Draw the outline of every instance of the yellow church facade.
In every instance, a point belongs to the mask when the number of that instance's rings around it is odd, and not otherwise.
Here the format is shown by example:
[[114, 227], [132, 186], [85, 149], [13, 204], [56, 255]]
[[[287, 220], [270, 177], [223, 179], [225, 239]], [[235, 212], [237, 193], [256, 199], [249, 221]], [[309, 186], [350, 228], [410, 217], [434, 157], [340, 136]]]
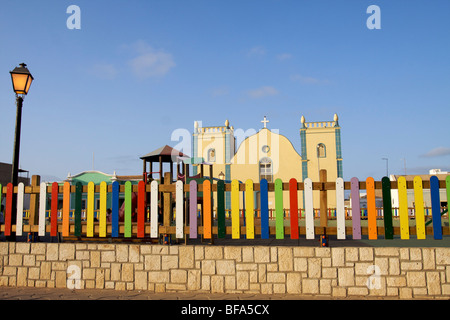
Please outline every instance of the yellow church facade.
[[[213, 178], [225, 180], [227, 182], [237, 180], [244, 184], [250, 178], [255, 184], [265, 178], [269, 183], [273, 183], [277, 178], [287, 183], [291, 178], [295, 178], [298, 182], [302, 182], [308, 177], [314, 181], [319, 181], [319, 170], [326, 169], [328, 181], [335, 181], [337, 177], [342, 177], [342, 162], [340, 128], [336, 114], [333, 121], [309, 122], [302, 116], [299, 125], [299, 138], [301, 142], [301, 153], [299, 154], [289, 139], [283, 135], [276, 129], [266, 128], [269, 121], [264, 116], [263, 127], [257, 131], [253, 129], [245, 130], [235, 129], [227, 119], [224, 126], [204, 127], [196, 121], [194, 125], [193, 142], [193, 158], [213, 166]], [[335, 195], [330, 191], [328, 197], [329, 207], [335, 207]], [[284, 207], [289, 209], [289, 193], [284, 191]], [[272, 193], [269, 193], [269, 208], [275, 208], [275, 203]], [[259, 208], [259, 192], [255, 191], [255, 208]], [[319, 208], [318, 193], [314, 198], [314, 207]], [[230, 208], [230, 196], [229, 193], [226, 197], [226, 207]], [[194, 165], [194, 174], [198, 173], [198, 165]], [[299, 205], [303, 208], [303, 201], [299, 201]], [[299, 191], [299, 196], [302, 200], [303, 194]], [[243, 201], [243, 194], [240, 199]]]

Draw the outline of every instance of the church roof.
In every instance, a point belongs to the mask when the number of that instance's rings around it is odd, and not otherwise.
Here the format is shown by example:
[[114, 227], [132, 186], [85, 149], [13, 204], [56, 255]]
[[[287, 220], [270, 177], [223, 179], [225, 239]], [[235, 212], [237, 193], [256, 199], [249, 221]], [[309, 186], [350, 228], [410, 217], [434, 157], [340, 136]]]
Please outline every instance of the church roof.
[[167, 162], [176, 161], [180, 158], [189, 158], [188, 156], [177, 150], [167, 145], [164, 146], [159, 148], [141, 157], [140, 158], [140, 159], [145, 160], [149, 162], [158, 162], [161, 156], [163, 162]]

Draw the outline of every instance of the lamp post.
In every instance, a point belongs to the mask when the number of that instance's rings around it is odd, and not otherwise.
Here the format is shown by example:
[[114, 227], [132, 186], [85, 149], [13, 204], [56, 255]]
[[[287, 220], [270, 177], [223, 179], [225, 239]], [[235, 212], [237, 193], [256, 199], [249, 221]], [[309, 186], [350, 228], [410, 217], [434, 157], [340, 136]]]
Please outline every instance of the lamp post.
[[[14, 148], [12, 168], [11, 179], [13, 186], [17, 186], [18, 184], [19, 159], [21, 126], [22, 112], [23, 101], [24, 97], [28, 92], [32, 82], [34, 79], [33, 77], [27, 68], [25, 63], [21, 63], [19, 67], [17, 67], [12, 71], [10, 72], [12, 81], [13, 89], [16, 95], [16, 102], [17, 108], [15, 129]], [[14, 217], [12, 223], [15, 223], [15, 216], [16, 201], [13, 201], [13, 212], [12, 216]]]

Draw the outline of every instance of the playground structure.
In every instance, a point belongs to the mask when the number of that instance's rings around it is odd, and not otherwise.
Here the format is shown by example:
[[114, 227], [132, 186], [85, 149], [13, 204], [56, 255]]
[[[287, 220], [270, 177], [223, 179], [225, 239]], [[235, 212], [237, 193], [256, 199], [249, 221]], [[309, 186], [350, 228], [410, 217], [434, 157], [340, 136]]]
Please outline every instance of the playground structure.
[[[446, 189], [447, 199], [450, 194], [450, 176], [441, 181], [434, 175], [428, 182], [418, 177], [412, 181], [391, 181], [386, 177], [379, 181], [369, 178], [361, 182], [356, 177], [345, 183], [341, 177], [334, 181], [326, 181], [326, 174], [321, 175], [323, 181], [313, 182], [309, 179], [298, 183], [294, 178], [287, 182], [277, 179], [273, 184], [263, 180], [258, 183], [249, 180], [244, 183], [235, 180], [230, 183], [205, 179], [200, 183], [193, 179], [186, 183], [181, 180], [173, 182], [168, 171], [162, 184], [155, 180], [148, 184], [143, 181], [133, 186], [130, 181], [121, 186], [116, 182], [108, 186], [105, 181], [98, 185], [70, 185], [69, 181], [60, 186], [56, 182], [49, 186], [45, 183], [29, 187], [8, 185], [0, 186], [1, 196], [6, 198], [4, 221], [0, 229], [7, 237], [13, 233], [18, 236], [28, 233], [36, 233], [40, 238], [46, 235], [57, 236], [59, 232], [63, 237], [100, 239], [159, 239], [161, 235], [171, 235], [173, 239], [209, 239], [230, 237], [234, 239], [267, 239], [274, 236], [278, 239], [315, 239], [321, 235], [336, 235], [338, 239], [360, 239], [364, 236], [373, 241], [380, 238], [393, 239], [395, 235], [406, 240], [411, 238], [424, 239], [430, 234], [437, 240], [450, 233], [448, 222], [448, 207], [442, 207], [439, 197], [439, 189]], [[361, 210], [358, 201], [353, 202], [352, 208], [344, 208], [344, 193], [349, 190], [353, 199], [359, 199], [360, 190], [367, 190], [367, 211]], [[391, 205], [391, 189], [399, 192], [400, 204], [397, 217]], [[406, 189], [414, 189], [415, 199], [415, 208], [407, 208]], [[424, 208], [423, 189], [431, 189], [432, 208]], [[331, 192], [336, 192], [337, 208], [328, 208], [326, 195]], [[383, 190], [383, 208], [376, 208], [374, 193], [378, 189]], [[24, 220], [23, 199], [28, 192], [31, 200], [30, 211]], [[119, 193], [124, 195], [124, 221], [119, 221]], [[267, 194], [275, 193], [275, 208], [271, 213], [267, 201]], [[231, 194], [232, 204], [230, 211], [225, 210], [224, 200], [226, 191]], [[107, 220], [106, 196], [112, 197], [111, 219]], [[260, 210], [254, 210], [254, 191], [260, 191]], [[93, 202], [95, 193], [100, 195], [100, 209], [95, 213]], [[87, 194], [87, 207], [84, 215], [81, 208], [81, 200], [83, 193]], [[320, 208], [312, 208], [312, 198], [319, 193], [320, 198]], [[303, 191], [306, 206], [300, 210], [298, 191]], [[289, 209], [284, 209], [282, 193], [289, 193]], [[17, 212], [12, 212], [13, 193], [17, 194]], [[56, 200], [62, 192], [63, 198], [62, 209], [58, 208]], [[137, 194], [135, 211], [132, 204], [133, 193]], [[70, 211], [70, 203], [73, 196], [76, 208]], [[136, 222], [132, 221], [133, 210], [136, 212]], [[246, 205], [244, 209], [240, 204], [244, 197]], [[16, 215], [16, 223], [12, 224], [12, 215]], [[47, 196], [52, 204], [47, 208]], [[158, 199], [163, 199], [162, 206]]]

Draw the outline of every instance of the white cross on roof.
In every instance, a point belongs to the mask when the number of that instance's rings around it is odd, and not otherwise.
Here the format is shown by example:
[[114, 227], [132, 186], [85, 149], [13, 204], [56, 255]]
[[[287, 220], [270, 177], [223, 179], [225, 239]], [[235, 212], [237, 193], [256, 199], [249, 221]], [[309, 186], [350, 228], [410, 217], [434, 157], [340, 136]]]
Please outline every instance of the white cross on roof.
[[268, 120], [267, 120], [266, 116], [264, 116], [264, 120], [260, 122], [263, 123], [264, 123], [264, 128], [267, 128], [267, 123], [271, 122]]

